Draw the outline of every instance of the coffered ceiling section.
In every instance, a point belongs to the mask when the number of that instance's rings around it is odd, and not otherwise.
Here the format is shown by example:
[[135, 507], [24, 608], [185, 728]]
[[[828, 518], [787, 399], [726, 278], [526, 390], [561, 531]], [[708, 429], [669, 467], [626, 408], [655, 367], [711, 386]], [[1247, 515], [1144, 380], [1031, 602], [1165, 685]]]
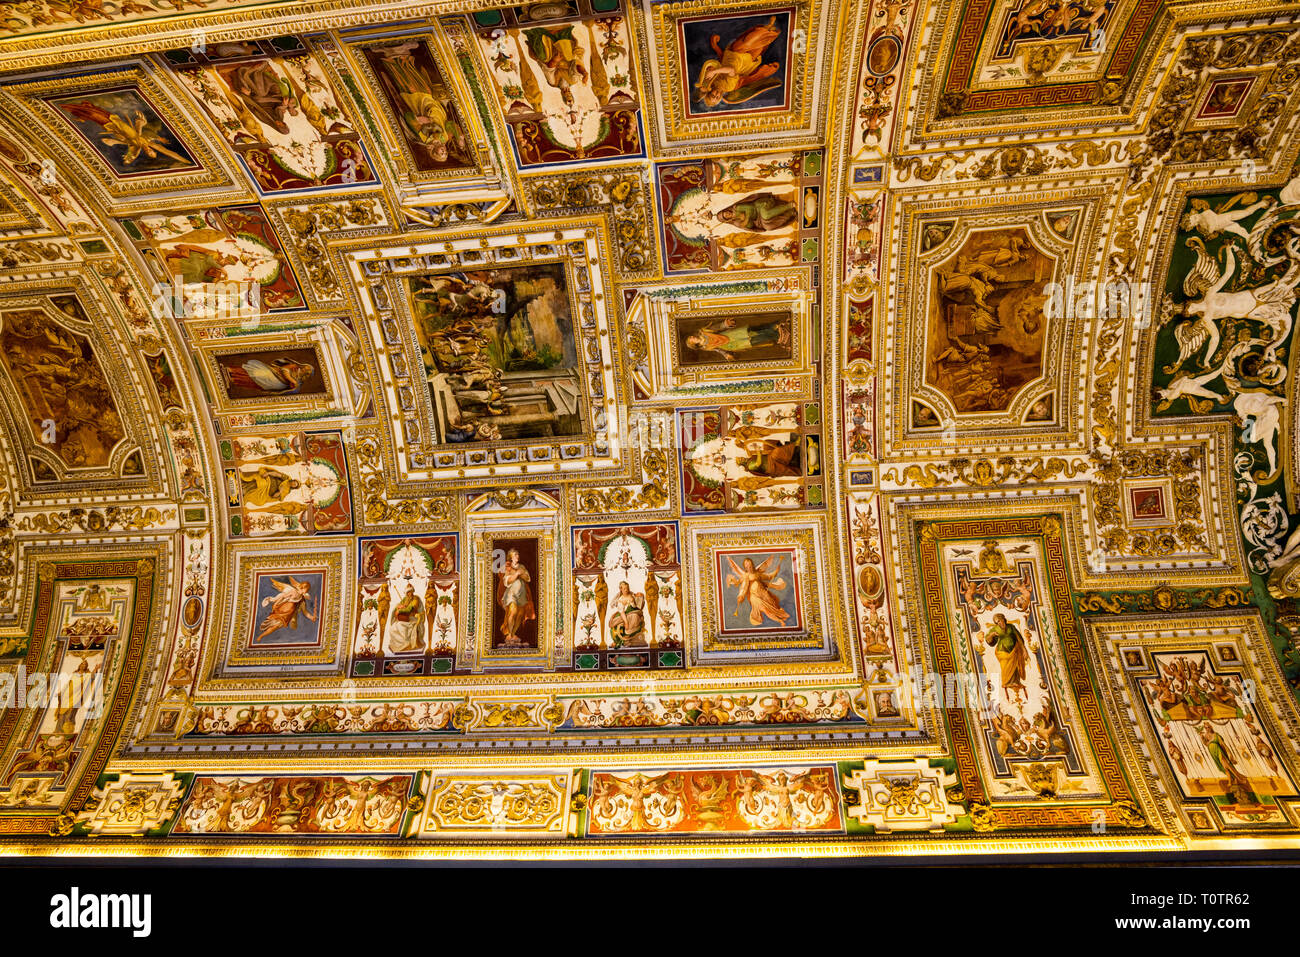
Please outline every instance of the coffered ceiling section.
[[0, 13], [0, 853], [350, 853], [384, 856], [841, 855], [1228, 849], [1300, 843], [1300, 527], [1292, 344], [1300, 273], [1300, 6], [1166, 0], [559, 0], [504, 8], [481, 1], [30, 0]]

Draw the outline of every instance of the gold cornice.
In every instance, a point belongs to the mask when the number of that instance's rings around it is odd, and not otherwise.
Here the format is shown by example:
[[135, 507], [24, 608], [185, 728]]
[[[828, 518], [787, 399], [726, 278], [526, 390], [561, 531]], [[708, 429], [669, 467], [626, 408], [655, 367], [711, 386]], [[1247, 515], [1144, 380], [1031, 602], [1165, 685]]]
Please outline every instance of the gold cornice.
[[215, 11], [183, 11], [153, 19], [114, 24], [84, 25], [65, 30], [0, 39], [0, 70], [28, 70], [92, 61], [109, 56], [116, 58], [149, 52], [189, 47], [200, 30], [208, 43], [270, 37], [285, 32], [285, 14], [292, 15], [293, 32], [300, 34], [421, 18], [491, 9], [501, 5], [490, 0], [449, 0], [352, 3], [347, 0], [316, 0], [310, 3], [282, 2], [252, 3]]

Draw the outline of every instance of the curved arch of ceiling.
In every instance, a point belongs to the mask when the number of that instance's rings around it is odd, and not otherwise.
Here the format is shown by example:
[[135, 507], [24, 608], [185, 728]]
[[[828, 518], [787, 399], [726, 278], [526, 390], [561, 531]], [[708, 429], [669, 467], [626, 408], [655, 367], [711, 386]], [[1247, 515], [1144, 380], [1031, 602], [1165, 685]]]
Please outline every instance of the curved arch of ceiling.
[[[1249, 31], [1218, 4], [1101, 2], [1098, 23], [1048, 24], [1024, 4], [997, 1], [978, 24], [951, 3], [733, 5], [702, 22], [692, 6], [579, 2], [523, 13], [449, 2], [441, 19], [405, 20], [408, 4], [310, 5], [295, 15], [213, 2], [199, 15], [113, 24], [122, 46], [111, 61], [92, 25], [57, 35], [11, 21], [0, 41], [35, 64], [0, 76], [0, 336], [5, 336], [1, 571], [14, 567], [0, 604], [15, 635], [47, 601], [77, 620], [102, 612], [69, 584], [102, 578], [153, 602], [131, 705], [109, 770], [315, 774], [327, 755], [346, 771], [443, 766], [446, 735], [480, 743], [510, 727], [536, 770], [577, 730], [648, 727], [634, 745], [581, 751], [587, 770], [557, 786], [565, 799], [669, 766], [655, 748], [696, 721], [735, 725], [741, 745], [704, 734], [681, 758], [690, 768], [787, 766], [755, 729], [783, 722], [814, 733], [803, 765], [856, 760], [841, 789], [858, 796], [821, 822], [852, 848], [850, 820], [904, 836], [949, 820], [992, 832], [1022, 818], [1047, 835], [1072, 826], [1070, 789], [1172, 848], [1250, 824], [1198, 794], [1173, 752], [1137, 755], [1144, 733], [1195, 748], [1194, 725], [1142, 707], [1181, 659], [1209, 690], [1262, 688], [1228, 738], [1273, 774], [1255, 797], [1275, 835], [1295, 826], [1296, 769], [1284, 743], [1295, 732], [1294, 579], [1286, 343], [1294, 302], [1295, 23], [1281, 6]], [[943, 798], [922, 822], [874, 807], [881, 762], [923, 753], [915, 779]], [[976, 675], [993, 699], [983, 746], [935, 700], [934, 674]], [[1008, 617], [1030, 636], [1022, 665], [991, 652]], [[205, 282], [200, 312], [177, 315], [169, 275]], [[749, 69], [747, 84], [699, 90], [719, 61]], [[421, 742], [408, 762], [368, 753], [390, 738]], [[9, 762], [61, 739], [34, 725]], [[286, 739], [314, 754], [300, 766], [268, 756]], [[1099, 706], [1060, 677], [1090, 667]], [[49, 805], [84, 826], [86, 811], [56, 789]], [[586, 821], [585, 838], [620, 828], [612, 810]], [[211, 285], [234, 278], [233, 307]], [[1114, 728], [1119, 753], [1090, 731]], [[132, 578], [118, 553], [152, 570]]]

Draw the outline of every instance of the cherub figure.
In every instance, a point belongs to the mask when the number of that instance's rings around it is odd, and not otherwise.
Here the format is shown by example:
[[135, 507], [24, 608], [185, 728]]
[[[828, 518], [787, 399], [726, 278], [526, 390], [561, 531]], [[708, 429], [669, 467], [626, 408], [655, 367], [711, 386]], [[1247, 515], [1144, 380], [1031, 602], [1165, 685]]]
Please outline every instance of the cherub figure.
[[756, 567], [752, 558], [747, 557], [742, 560], [743, 567], [738, 567], [731, 557], [726, 558], [733, 574], [726, 576], [727, 585], [737, 587], [735, 615], [740, 615], [740, 605], [748, 603], [750, 607], [749, 621], [752, 626], [761, 626], [766, 618], [780, 626], [784, 626], [791, 616], [783, 607], [774, 592], [784, 590], [787, 584], [780, 576], [775, 564], [778, 556], [772, 555]]

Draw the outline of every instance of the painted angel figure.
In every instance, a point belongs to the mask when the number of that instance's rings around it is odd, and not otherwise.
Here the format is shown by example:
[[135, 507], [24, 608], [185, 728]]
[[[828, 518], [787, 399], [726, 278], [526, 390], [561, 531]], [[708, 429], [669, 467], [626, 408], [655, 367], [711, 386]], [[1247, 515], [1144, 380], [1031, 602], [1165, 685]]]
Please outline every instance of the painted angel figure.
[[297, 627], [299, 611], [311, 622], [316, 622], [318, 618], [311, 608], [313, 597], [310, 593], [310, 582], [299, 582], [290, 575], [287, 582], [271, 579], [271, 583], [276, 587], [278, 593], [262, 598], [261, 607], [271, 606], [271, 611], [263, 621], [258, 636], [259, 641], [281, 629], [293, 630]]
[[708, 59], [702, 65], [695, 86], [701, 101], [709, 108], [718, 107], [724, 100], [730, 104], [745, 102], [780, 84], [779, 80], [771, 79], [781, 66], [779, 61], [763, 63], [764, 52], [782, 33], [776, 25], [776, 17], [772, 15], [767, 24], [752, 27], [722, 48], [718, 34], [711, 36], [710, 43], [718, 59]]
[[779, 599], [773, 592], [782, 591], [788, 586], [785, 580], [781, 578], [775, 564], [779, 559], [774, 554], [756, 566], [752, 558], [747, 557], [742, 560], [743, 567], [738, 567], [731, 557], [726, 558], [733, 573], [726, 578], [727, 585], [737, 587], [735, 616], [740, 614], [740, 605], [748, 603], [750, 607], [749, 621], [752, 626], [761, 626], [766, 618], [780, 626], [785, 625], [791, 614], [781, 607]]
[[123, 165], [132, 166], [142, 155], [151, 160], [156, 159], [160, 154], [168, 157], [183, 165], [192, 165], [192, 160], [167, 148], [163, 143], [160, 123], [150, 123], [142, 112], [136, 110], [131, 117], [120, 116], [90, 102], [81, 102], [64, 106], [65, 111], [77, 118], [100, 126], [103, 131], [100, 136], [103, 145], [124, 147], [126, 151], [122, 159]]

